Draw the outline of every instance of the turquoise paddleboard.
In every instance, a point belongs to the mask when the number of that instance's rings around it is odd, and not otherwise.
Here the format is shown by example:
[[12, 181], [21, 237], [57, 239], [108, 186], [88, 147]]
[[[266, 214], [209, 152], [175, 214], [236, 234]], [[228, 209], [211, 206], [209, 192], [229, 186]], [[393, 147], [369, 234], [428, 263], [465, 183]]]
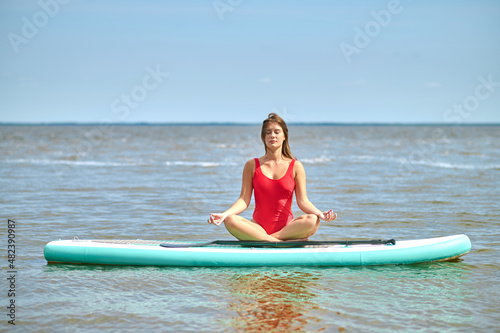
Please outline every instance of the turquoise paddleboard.
[[44, 247], [44, 256], [48, 263], [91, 264], [106, 265], [189, 266], [285, 266], [289, 265], [312, 266], [352, 266], [398, 264], [407, 264], [451, 260], [466, 254], [472, 248], [469, 237], [463, 234], [436, 238], [382, 242], [367, 241], [366, 243], [324, 242], [271, 243], [263, 245], [259, 242], [248, 243], [235, 241], [195, 242], [132, 240], [58, 240], [50, 242]]

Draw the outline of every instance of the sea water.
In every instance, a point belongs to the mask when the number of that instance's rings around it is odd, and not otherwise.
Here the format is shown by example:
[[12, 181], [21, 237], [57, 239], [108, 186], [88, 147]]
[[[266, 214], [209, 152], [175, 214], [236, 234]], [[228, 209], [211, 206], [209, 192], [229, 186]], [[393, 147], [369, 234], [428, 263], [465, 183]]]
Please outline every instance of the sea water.
[[[247, 160], [263, 155], [264, 148], [260, 138], [260, 126], [173, 126], [0, 126], [1, 217], [2, 285], [1, 327], [16, 331], [67, 332], [120, 331], [223, 332], [259, 331], [286, 332], [346, 331], [353, 332], [383, 332], [387, 330], [429, 332], [498, 332], [500, 325], [500, 263], [500, 126], [289, 126], [292, 152], [306, 167], [308, 198], [320, 209], [337, 211], [338, 220], [328, 223], [324, 222], [312, 240], [330, 240], [348, 238], [393, 238], [397, 240], [425, 238], [465, 233], [471, 238], [473, 250], [459, 261], [421, 264], [365, 267], [180, 268], [170, 267], [123, 267], [80, 265], [47, 265], [42, 253], [45, 243], [59, 239], [130, 239], [199, 240], [232, 239], [223, 226], [216, 227], [205, 222], [211, 212], [224, 212], [239, 196], [243, 165]], [[251, 218], [252, 205], [241, 215]], [[301, 212], [295, 205], [294, 212], [297, 217]]]

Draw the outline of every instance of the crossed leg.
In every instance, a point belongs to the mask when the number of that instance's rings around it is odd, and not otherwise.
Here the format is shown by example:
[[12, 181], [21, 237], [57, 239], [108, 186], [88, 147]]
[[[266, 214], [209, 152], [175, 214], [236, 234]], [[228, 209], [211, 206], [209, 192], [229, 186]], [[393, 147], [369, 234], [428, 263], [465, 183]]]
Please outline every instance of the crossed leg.
[[309, 214], [300, 216], [293, 220], [282, 229], [275, 233], [270, 235], [281, 240], [305, 240], [313, 235], [318, 230], [320, 223], [320, 219], [316, 215], [312, 214]]
[[238, 215], [229, 215], [225, 220], [225, 225], [228, 231], [239, 240], [246, 241], [256, 240], [257, 241], [275, 241], [273, 242], [288, 240], [304, 240], [311, 236], [318, 230], [320, 222], [319, 218], [313, 214], [306, 214], [308, 215], [303, 215], [293, 220], [281, 230], [270, 235], [259, 225], [255, 221], [250, 221]]

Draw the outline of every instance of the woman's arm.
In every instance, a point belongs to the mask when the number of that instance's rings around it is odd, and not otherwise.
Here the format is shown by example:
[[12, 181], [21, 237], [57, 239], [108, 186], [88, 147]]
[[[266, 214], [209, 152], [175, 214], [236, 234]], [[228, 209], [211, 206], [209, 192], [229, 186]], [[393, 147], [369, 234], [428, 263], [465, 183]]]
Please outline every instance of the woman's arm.
[[251, 201], [251, 198], [253, 190], [253, 177], [255, 166], [255, 160], [250, 160], [245, 163], [242, 178], [242, 183], [241, 192], [239, 197], [236, 201], [229, 209], [222, 213], [214, 213], [210, 215], [209, 223], [219, 225], [224, 221], [226, 217], [232, 214], [237, 215], [247, 209]]
[[307, 196], [306, 187], [306, 176], [304, 168], [301, 162], [296, 161], [294, 167], [296, 188], [295, 188], [297, 204], [302, 211], [307, 214], [313, 214], [326, 221], [330, 221], [335, 220], [336, 216], [332, 210], [325, 212], [323, 212], [316, 208], [310, 201]]

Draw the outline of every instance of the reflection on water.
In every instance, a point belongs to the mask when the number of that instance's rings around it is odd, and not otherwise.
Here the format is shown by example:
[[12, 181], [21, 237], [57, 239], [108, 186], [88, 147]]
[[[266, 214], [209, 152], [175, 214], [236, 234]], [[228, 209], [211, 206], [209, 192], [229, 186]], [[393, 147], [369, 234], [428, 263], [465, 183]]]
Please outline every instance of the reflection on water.
[[[342, 331], [354, 328], [370, 331], [379, 331], [383, 329], [404, 329], [417, 330], [427, 328], [445, 329], [450, 327], [461, 328], [469, 327], [473, 318], [473, 309], [466, 302], [476, 292], [465, 287], [470, 284], [470, 267], [460, 263], [431, 263], [418, 265], [329, 268], [296, 268], [284, 270], [274, 269], [235, 271], [227, 274], [226, 278], [229, 290], [227, 301], [233, 317], [226, 325], [238, 331], [255, 332], [298, 332]], [[392, 315], [398, 311], [405, 311], [409, 317], [404, 326]], [[457, 307], [462, 309], [460, 314], [456, 312]]]
[[[333, 332], [337, 331], [380, 332], [389, 330], [406, 331], [466, 331], [495, 331], [496, 308], [477, 300], [498, 298], [498, 293], [492, 286], [486, 285], [477, 271], [486, 269], [462, 262], [439, 262], [423, 264], [362, 267], [223, 268], [128, 267], [81, 265], [50, 265], [44, 267], [45, 284], [24, 295], [31, 298], [26, 310], [39, 309], [38, 327], [64, 327], [65, 321], [61, 318], [57, 324], [47, 314], [60, 318], [70, 315], [84, 324], [89, 322], [88, 316], [92, 315], [92, 324], [98, 321], [112, 323], [109, 316], [118, 313], [121, 320], [133, 325], [138, 320], [174, 331], [185, 331], [187, 322], [191, 331], [264, 332]], [[52, 295], [50, 300], [40, 297], [42, 289]], [[498, 270], [495, 266], [489, 271], [494, 275]], [[65, 302], [68, 307], [59, 307], [59, 302]], [[126, 304], [117, 300], [126, 300]]]
[[316, 295], [312, 288], [322, 274], [296, 271], [271, 270], [273, 271], [257, 271], [246, 274], [236, 274], [229, 279], [229, 286], [233, 298], [230, 303], [230, 309], [236, 312], [237, 316], [231, 325], [239, 331], [259, 331], [266, 332], [271, 330], [275, 332], [306, 331], [305, 327], [313, 321], [319, 323], [319, 319], [309, 315], [310, 311], [319, 307], [315, 301]]

